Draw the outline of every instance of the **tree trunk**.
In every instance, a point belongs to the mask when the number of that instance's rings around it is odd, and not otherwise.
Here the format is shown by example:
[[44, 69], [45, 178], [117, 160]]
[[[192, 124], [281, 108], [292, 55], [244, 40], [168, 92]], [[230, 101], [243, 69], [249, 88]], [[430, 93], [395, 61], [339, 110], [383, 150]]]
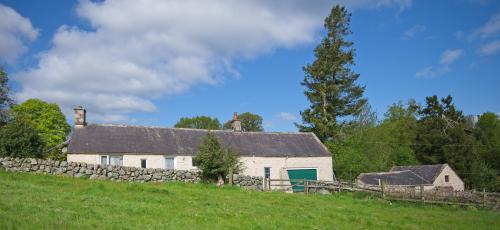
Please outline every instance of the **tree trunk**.
[[222, 175], [220, 173], [218, 176], [217, 186], [219, 186], [219, 187], [223, 185], [224, 185], [224, 179]]

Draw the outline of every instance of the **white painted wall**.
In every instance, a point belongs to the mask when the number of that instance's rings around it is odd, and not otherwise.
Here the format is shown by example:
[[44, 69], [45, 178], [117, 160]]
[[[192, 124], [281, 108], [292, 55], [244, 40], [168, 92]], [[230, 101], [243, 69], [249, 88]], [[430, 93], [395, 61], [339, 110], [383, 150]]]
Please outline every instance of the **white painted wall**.
[[[165, 157], [170, 155], [153, 155], [131, 154], [123, 154], [123, 166], [136, 167], [141, 167], [141, 160], [146, 158], [147, 162], [147, 168], [165, 168]], [[73, 162], [83, 162], [93, 164], [100, 164], [100, 156], [105, 154], [67, 154], [67, 160]], [[174, 165], [175, 169], [182, 170], [188, 170], [196, 168], [192, 166], [192, 156], [174, 156]], [[114, 155], [122, 155], [120, 154], [111, 154]]]
[[271, 179], [288, 179], [287, 169], [300, 168], [312, 168], [317, 169], [318, 177], [317, 175], [318, 180], [333, 181], [333, 177], [332, 158], [330, 157], [251, 157], [245, 156], [240, 158], [244, 167], [242, 174], [246, 175], [255, 176], [264, 176], [264, 167], [271, 167]]
[[[288, 179], [287, 169], [313, 168], [317, 170], [318, 175], [317, 176], [318, 180], [333, 181], [332, 157], [252, 157], [245, 156], [239, 158], [243, 164], [243, 170], [242, 174], [252, 176], [260, 176], [264, 177], [264, 167], [271, 167], [271, 179]], [[165, 168], [165, 157], [169, 155], [153, 155], [131, 154], [123, 154], [123, 162], [124, 166], [137, 167], [141, 167], [141, 159], [146, 159], [148, 168]], [[94, 164], [100, 164], [100, 154], [67, 154], [68, 161], [77, 162], [82, 162]], [[184, 170], [195, 169], [192, 165], [192, 156], [175, 156], [174, 163], [175, 169]]]

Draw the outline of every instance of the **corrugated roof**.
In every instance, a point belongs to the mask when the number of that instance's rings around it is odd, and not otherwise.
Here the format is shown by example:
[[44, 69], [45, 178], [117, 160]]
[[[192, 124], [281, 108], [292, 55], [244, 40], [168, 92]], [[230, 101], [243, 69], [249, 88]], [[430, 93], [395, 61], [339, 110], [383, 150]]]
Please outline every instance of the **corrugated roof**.
[[[88, 125], [81, 128], [75, 128], [72, 133], [68, 148], [68, 153], [74, 154], [97, 153], [119, 153], [152, 154], [195, 155], [203, 137], [207, 134], [208, 130], [131, 126], [107, 125]], [[222, 146], [231, 148], [240, 155], [274, 157], [280, 157], [287, 156], [291, 157], [310, 156], [332, 156], [329, 152], [313, 133], [280, 133], [258, 132], [238, 132], [219, 130], [212, 131], [212, 133], [216, 135]]]
[[408, 170], [403, 171], [386, 172], [374, 173], [362, 173], [357, 179], [366, 184], [379, 186], [379, 182], [384, 182], [388, 185], [415, 185], [428, 184], [432, 184], [431, 182]]
[[445, 166], [445, 164], [436, 164], [434, 165], [424, 165], [404, 166], [395, 166], [390, 170], [391, 172], [396, 171], [403, 171], [407, 170], [411, 171], [416, 174], [433, 183], [436, 178], [441, 172], [442, 170]]

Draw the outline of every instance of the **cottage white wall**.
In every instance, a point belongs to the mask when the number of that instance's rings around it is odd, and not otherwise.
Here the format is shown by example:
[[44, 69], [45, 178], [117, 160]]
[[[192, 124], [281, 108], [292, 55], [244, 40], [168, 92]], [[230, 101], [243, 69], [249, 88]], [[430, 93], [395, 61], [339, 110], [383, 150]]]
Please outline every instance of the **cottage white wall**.
[[[438, 176], [433, 183], [435, 187], [442, 186], [452, 187], [456, 191], [463, 191], [464, 189], [464, 184], [463, 182], [453, 169], [447, 165], [446, 165], [442, 171]], [[449, 177], [449, 182], [445, 182], [445, 176], [448, 175]]]
[[[252, 157], [244, 156], [239, 158], [243, 165], [243, 170], [242, 174], [253, 176], [264, 176], [264, 167], [271, 167], [271, 179], [288, 179], [287, 169], [310, 168], [317, 169], [318, 176], [318, 180], [332, 181], [333, 177], [332, 158], [330, 157]], [[165, 157], [169, 155], [149, 155], [127, 154], [119, 154], [123, 156], [123, 165], [133, 167], [141, 167], [141, 159], [146, 159], [148, 168], [165, 168]], [[100, 164], [100, 156], [105, 154], [68, 154], [67, 157], [68, 161], [77, 162], [83, 162], [93, 164]], [[175, 156], [174, 163], [175, 169], [184, 170], [188, 170], [196, 168], [192, 164], [192, 156]]]
[[[136, 167], [141, 167], [141, 160], [146, 158], [147, 162], [147, 168], [165, 168], [165, 158], [169, 155], [155, 155], [121, 154], [109, 154], [112, 155], [123, 155], [123, 166]], [[67, 157], [68, 161], [75, 162], [83, 162], [93, 164], [100, 164], [100, 156], [108, 154], [68, 154]], [[195, 169], [192, 165], [192, 156], [174, 156], [174, 168], [180, 170], [186, 170]]]
[[318, 176], [318, 180], [333, 181], [333, 177], [332, 158], [330, 157], [252, 157], [244, 156], [239, 158], [243, 164], [244, 168], [242, 174], [246, 175], [255, 176], [264, 176], [264, 167], [271, 167], [271, 179], [288, 179], [287, 169], [300, 168], [312, 168], [317, 169]]
[[67, 161], [72, 162], [82, 162], [90, 164], [99, 164], [99, 155], [95, 154], [67, 154]]

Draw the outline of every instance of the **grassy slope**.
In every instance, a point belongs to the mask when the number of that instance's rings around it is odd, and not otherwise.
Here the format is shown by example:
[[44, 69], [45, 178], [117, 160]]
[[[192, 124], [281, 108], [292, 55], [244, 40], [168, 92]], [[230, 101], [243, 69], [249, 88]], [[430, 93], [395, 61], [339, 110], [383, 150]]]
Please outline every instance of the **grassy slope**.
[[500, 214], [488, 211], [439, 206], [402, 203], [392, 203], [368, 197], [353, 197], [352, 193], [331, 196], [252, 192], [231, 188], [220, 189], [207, 185], [183, 184], [174, 183], [164, 184], [136, 184], [57, 177], [53, 176], [0, 172], [0, 228], [18, 227], [22, 229], [57, 228], [133, 228], [210, 229], [271, 229], [275, 228], [286, 229], [348, 229], [353, 228], [400, 229], [491, 229], [500, 226]]

